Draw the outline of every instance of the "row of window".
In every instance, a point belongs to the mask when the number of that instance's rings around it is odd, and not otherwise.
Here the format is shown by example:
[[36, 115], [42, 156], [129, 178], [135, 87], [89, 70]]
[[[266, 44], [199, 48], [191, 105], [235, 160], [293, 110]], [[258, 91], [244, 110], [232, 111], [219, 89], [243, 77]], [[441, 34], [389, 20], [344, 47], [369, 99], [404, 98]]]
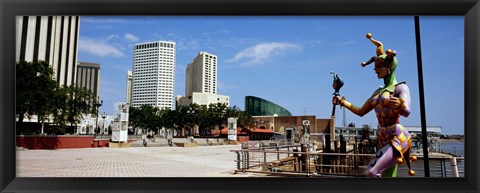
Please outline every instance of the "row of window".
[[163, 80], [169, 80], [174, 78], [175, 77], [174, 74], [169, 73], [165, 73], [161, 74], [162, 73], [157, 74], [147, 73], [138, 73], [133, 80], [139, 81], [147, 79], [154, 80], [158, 80], [156, 79]]
[[143, 91], [143, 93], [147, 93], [156, 92], [157, 90], [162, 91], [168, 91], [165, 93], [173, 93], [173, 86], [164, 86], [160, 87], [152, 86], [143, 86], [145, 87], [136, 86], [134, 90], [136, 94], [138, 94]]
[[139, 95], [135, 95], [131, 98], [134, 100], [138, 100], [136, 101], [143, 99], [170, 99], [174, 97], [170, 94], [159, 94], [158, 96], [154, 95], [143, 95], [137, 96]]
[[[150, 97], [140, 96], [142, 97], [137, 97], [131, 98], [134, 100], [132, 101], [148, 100], [154, 100], [157, 98], [154, 96], [148, 96]], [[158, 99], [159, 101], [162, 100], [169, 100], [173, 98], [173, 96], [171, 95], [158, 95]]]
[[147, 71], [143, 70], [139, 70], [135, 75], [136, 78], [134, 79], [138, 79], [138, 77], [166, 77], [164, 76], [170, 77], [174, 77], [174, 74], [170, 72], [161, 72], [157, 73], [153, 72], [154, 73]]
[[155, 43], [151, 43], [145, 44], [135, 45], [135, 49], [141, 49], [156, 48], [160, 47], [171, 48], [175, 48], [175, 44], [171, 43], [161, 42], [153, 42]]
[[134, 58], [135, 60], [144, 59], [168, 59], [173, 60], [175, 59], [175, 55], [173, 54], [163, 54], [159, 55], [154, 53], [155, 54], [146, 54], [148, 55], [142, 54], [136, 54]]
[[150, 55], [154, 56], [161, 55], [173, 55], [175, 54], [175, 50], [161, 50], [155, 49], [151, 49], [149, 50], [135, 50], [134, 52], [135, 56], [144, 55]]
[[149, 64], [154, 66], [163, 65], [175, 65], [175, 61], [174, 59], [170, 60], [163, 60], [149, 59], [151, 60], [145, 59], [141, 59], [139, 60], [135, 60], [134, 65], [135, 66], [140, 66], [138, 65], [144, 66]]
[[156, 105], [154, 104], [168, 106], [172, 105], [173, 101], [167, 100], [156, 101], [154, 100], [142, 100], [140, 101], [132, 101], [132, 103], [135, 107], [136, 105], [140, 106], [144, 104], [149, 105]]
[[133, 71], [136, 76], [137, 74], [137, 72], [145, 72], [156, 73], [158, 71], [162, 72], [169, 73], [173, 74], [174, 70], [175, 69], [168, 69], [164, 68], [152, 70], [151, 68], [135, 68], [137, 69], [133, 69], [135, 70]]

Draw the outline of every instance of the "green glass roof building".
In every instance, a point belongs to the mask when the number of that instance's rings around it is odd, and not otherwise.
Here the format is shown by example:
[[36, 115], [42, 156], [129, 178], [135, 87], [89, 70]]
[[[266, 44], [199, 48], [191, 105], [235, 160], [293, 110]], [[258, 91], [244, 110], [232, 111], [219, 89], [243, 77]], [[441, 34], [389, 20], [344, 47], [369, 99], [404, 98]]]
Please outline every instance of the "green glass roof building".
[[264, 99], [258, 97], [252, 96], [246, 96], [245, 99], [245, 111], [251, 115], [254, 116], [272, 116], [276, 115], [281, 116], [292, 116], [292, 114], [286, 109], [274, 103]]

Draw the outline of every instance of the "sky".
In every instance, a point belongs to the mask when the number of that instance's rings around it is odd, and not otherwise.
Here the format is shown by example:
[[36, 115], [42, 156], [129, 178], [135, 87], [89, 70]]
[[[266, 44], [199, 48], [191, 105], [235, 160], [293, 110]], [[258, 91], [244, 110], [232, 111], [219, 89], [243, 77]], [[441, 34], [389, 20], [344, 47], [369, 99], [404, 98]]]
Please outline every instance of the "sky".
[[[365, 37], [365, 33], [371, 33], [374, 39], [381, 41], [386, 49], [396, 50], [398, 63], [396, 71], [397, 81], [405, 81], [410, 89], [412, 101], [410, 117], [400, 117], [400, 123], [405, 126], [420, 126], [421, 124], [415, 32], [413, 16], [280, 16], [90, 16], [81, 16], [78, 61], [99, 63], [101, 68], [99, 97], [104, 101], [98, 112], [102, 113], [113, 114], [115, 102], [125, 102], [127, 71], [132, 69], [133, 61], [133, 45], [140, 43], [154, 41], [171, 41], [176, 42], [175, 96], [185, 94], [186, 67], [202, 50], [218, 56], [218, 94], [230, 96], [230, 107], [236, 106], [243, 110], [245, 96], [256, 96], [273, 102], [287, 109], [294, 115], [314, 115], [318, 118], [330, 118], [332, 109], [333, 77], [330, 72], [336, 72], [345, 83], [339, 93], [356, 106], [361, 106], [375, 90], [383, 84], [383, 79], [378, 79], [373, 70], [373, 64], [363, 68], [359, 65], [375, 55], [375, 46]], [[464, 134], [464, 16], [421, 16], [420, 21], [426, 121], [428, 126], [442, 126], [442, 134]], [[377, 127], [377, 121], [373, 110], [362, 118], [346, 110], [345, 123], [354, 123], [358, 128], [365, 124]], [[342, 126], [343, 118], [343, 110], [336, 107], [336, 126]]]

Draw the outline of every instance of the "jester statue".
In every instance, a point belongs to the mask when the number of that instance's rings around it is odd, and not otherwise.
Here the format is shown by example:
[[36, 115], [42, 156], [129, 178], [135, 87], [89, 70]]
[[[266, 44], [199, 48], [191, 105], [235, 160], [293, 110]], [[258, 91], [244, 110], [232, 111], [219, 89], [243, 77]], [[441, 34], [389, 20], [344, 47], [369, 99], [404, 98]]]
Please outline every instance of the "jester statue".
[[379, 41], [373, 39], [369, 32], [366, 36], [376, 47], [376, 55], [366, 62], [362, 62], [360, 66], [364, 67], [374, 62], [374, 70], [377, 75], [378, 79], [383, 79], [384, 85], [373, 92], [372, 96], [360, 107], [354, 105], [346, 100], [345, 97], [334, 96], [331, 102], [335, 105], [339, 105], [346, 108], [358, 116], [362, 116], [374, 109], [378, 120], [378, 132], [377, 136], [379, 148], [373, 160], [369, 163], [366, 175], [370, 177], [396, 177], [397, 169], [397, 164], [407, 164], [409, 170], [408, 172], [411, 177], [416, 174], [411, 168], [411, 161], [415, 161], [416, 157], [411, 155], [411, 137], [409, 133], [399, 122], [399, 116], [409, 117], [410, 111], [410, 106], [411, 102], [409, 89], [405, 82], [398, 83], [396, 79], [395, 72], [397, 66], [396, 51], [388, 49], [385, 53], [383, 48], [383, 44]]

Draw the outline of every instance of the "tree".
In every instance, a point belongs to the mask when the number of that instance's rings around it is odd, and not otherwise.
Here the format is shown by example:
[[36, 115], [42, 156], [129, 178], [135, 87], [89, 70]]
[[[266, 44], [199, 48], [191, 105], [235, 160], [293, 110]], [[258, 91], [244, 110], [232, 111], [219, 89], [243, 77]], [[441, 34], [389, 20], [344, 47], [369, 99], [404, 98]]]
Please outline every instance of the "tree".
[[161, 124], [162, 126], [162, 122], [160, 114], [160, 110], [158, 107], [154, 107], [150, 105], [143, 105], [137, 108], [131, 107], [129, 113], [129, 124], [133, 126], [131, 127], [137, 128], [137, 127], [142, 129], [143, 133], [147, 132], [145, 131], [150, 131], [158, 129]]
[[143, 115], [141, 113], [141, 108], [138, 108], [130, 106], [129, 109], [129, 125], [132, 126], [132, 127], [134, 131], [138, 128], [141, 128], [141, 124], [143, 119]]
[[347, 127], [355, 127], [355, 123], [351, 122], [352, 123], [349, 123]]
[[[227, 118], [232, 117], [237, 117], [237, 127], [244, 128], [252, 127], [255, 125], [255, 121], [252, 116], [245, 111], [243, 111], [237, 107], [235, 106], [227, 110], [226, 116]], [[225, 125], [226, 123], [229, 120], [225, 120]]]
[[75, 85], [71, 85], [67, 86], [65, 85], [56, 90], [55, 95], [55, 101], [54, 108], [55, 110], [54, 115], [54, 119], [58, 126], [64, 131], [67, 123], [70, 123], [70, 126], [77, 125], [83, 117], [83, 114], [95, 114], [97, 110], [94, 106], [97, 102], [93, 93], [90, 91]]
[[21, 126], [25, 116], [30, 117], [33, 115], [38, 115], [38, 121], [43, 123], [54, 110], [54, 98], [55, 93], [54, 93], [58, 86], [57, 82], [53, 78], [54, 71], [46, 61], [35, 61], [31, 62], [21, 61], [16, 63], [16, 112]]
[[228, 107], [226, 104], [220, 103], [216, 103], [214, 104], [210, 104], [209, 107], [209, 114], [211, 114], [211, 125], [209, 125], [213, 128], [218, 126], [219, 127], [220, 127], [227, 124], [228, 117], [227, 116]]
[[175, 129], [176, 131], [175, 124], [176, 111], [172, 110], [168, 108], [166, 109], [161, 109], [160, 111], [160, 115], [161, 123], [160, 128], [163, 127], [167, 130], [166, 131], [170, 130], [171, 129]]

